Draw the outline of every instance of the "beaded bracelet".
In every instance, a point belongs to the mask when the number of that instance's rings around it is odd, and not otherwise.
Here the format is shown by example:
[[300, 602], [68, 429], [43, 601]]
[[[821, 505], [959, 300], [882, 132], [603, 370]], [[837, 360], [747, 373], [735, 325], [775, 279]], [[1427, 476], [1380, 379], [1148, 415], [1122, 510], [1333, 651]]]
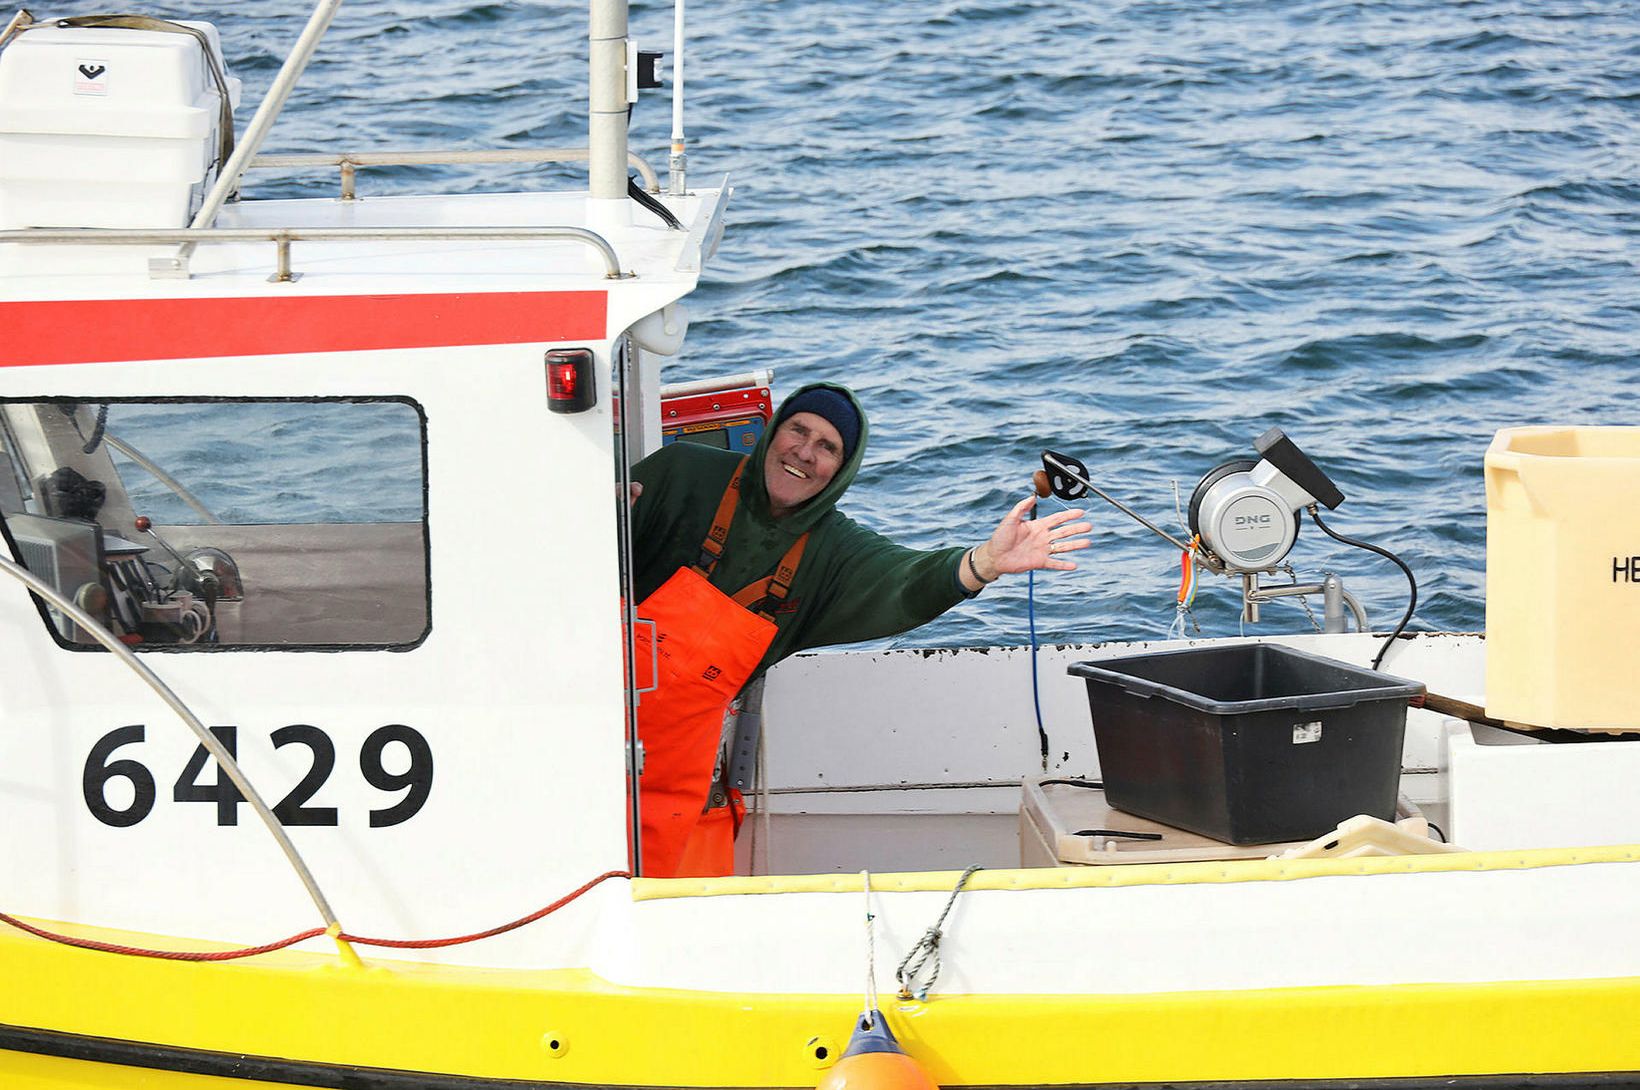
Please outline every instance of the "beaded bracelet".
[[977, 547], [969, 549], [966, 555], [968, 567], [974, 578], [983, 586], [995, 581], [985, 579], [980, 573], [974, 558]]

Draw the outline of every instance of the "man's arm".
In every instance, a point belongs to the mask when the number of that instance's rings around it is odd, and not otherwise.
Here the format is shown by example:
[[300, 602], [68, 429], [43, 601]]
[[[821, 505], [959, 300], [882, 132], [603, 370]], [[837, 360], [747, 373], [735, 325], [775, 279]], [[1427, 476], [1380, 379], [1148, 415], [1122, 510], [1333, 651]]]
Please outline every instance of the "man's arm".
[[1040, 569], [1073, 571], [1077, 564], [1060, 556], [1089, 547], [1079, 536], [1091, 528], [1088, 523], [1074, 523], [1082, 511], [1061, 512], [1032, 521], [1024, 518], [1036, 501], [1032, 497], [1012, 507], [985, 542], [971, 549], [948, 548], [929, 551], [908, 549], [839, 515], [832, 528], [825, 573], [794, 634], [796, 646], [786, 651], [892, 636], [927, 623], [1004, 574]]

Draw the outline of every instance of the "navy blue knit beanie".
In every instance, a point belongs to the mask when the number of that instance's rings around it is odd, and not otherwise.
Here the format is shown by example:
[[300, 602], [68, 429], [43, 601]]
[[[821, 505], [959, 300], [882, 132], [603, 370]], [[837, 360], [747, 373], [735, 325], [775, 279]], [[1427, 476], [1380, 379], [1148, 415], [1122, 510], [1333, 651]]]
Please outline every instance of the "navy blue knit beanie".
[[775, 421], [776, 427], [798, 412], [812, 413], [825, 419], [836, 428], [843, 442], [843, 461], [848, 461], [858, 440], [861, 428], [860, 416], [851, 399], [833, 389], [818, 387], [800, 392], [784, 402]]

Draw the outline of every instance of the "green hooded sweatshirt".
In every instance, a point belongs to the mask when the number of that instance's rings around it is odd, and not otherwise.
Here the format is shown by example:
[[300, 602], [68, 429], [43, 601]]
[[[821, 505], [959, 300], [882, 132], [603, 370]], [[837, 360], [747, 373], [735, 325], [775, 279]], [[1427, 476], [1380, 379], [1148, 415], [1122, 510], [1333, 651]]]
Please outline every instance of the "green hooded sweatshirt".
[[[852, 521], [834, 507], [862, 465], [868, 430], [865, 414], [849, 389], [831, 384], [814, 384], [791, 395], [822, 385], [849, 398], [861, 418], [860, 434], [846, 462], [821, 492], [781, 520], [771, 516], [762, 467], [774, 429], [767, 430], [750, 454], [739, 501], [722, 556], [709, 582], [727, 595], [772, 574], [781, 558], [801, 533], [811, 533], [789, 595], [773, 616], [778, 630], [758, 669], [759, 673], [798, 650], [894, 635], [928, 622], [969, 596], [957, 577], [965, 549], [956, 547], [924, 552], [902, 547]], [[696, 564], [717, 507], [741, 454], [677, 441], [640, 461], [631, 474], [644, 488], [632, 509], [635, 593], [641, 603], [680, 568]]]

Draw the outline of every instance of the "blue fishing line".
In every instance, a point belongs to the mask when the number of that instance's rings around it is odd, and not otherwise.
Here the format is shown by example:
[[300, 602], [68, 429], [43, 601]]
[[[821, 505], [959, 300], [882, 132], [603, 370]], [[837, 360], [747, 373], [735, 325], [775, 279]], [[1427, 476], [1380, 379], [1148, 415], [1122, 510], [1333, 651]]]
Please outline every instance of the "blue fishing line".
[[[1048, 771], [1048, 728], [1041, 723], [1041, 685], [1036, 668], [1036, 571], [1025, 572], [1025, 623], [1030, 631], [1030, 701], [1036, 712], [1036, 740], [1041, 747], [1041, 770]], [[1032, 508], [1031, 518], [1036, 518], [1036, 508]]]
[[[1038, 660], [1038, 646], [1034, 609], [1034, 595], [1035, 571], [1031, 569], [1028, 573], [1027, 596], [1027, 613], [1030, 648], [1031, 682], [1036, 725], [1038, 732], [1043, 772], [1047, 770], [1048, 766], [1050, 743], [1045, 728], [1040, 699]], [[1073, 510], [1070, 506], [1054, 496], [1045, 497], [1057, 504], [1061, 510]], [[1037, 509], [1033, 508], [1030, 514], [1031, 519], [1037, 517]]]
[[1034, 613], [1034, 570], [1028, 573], [1027, 610], [1030, 650], [1031, 683], [1036, 724], [1039, 736], [1043, 772], [1047, 770], [1049, 747], [1049, 740], [1045, 730], [1040, 700], [1038, 661], [1038, 646]]

